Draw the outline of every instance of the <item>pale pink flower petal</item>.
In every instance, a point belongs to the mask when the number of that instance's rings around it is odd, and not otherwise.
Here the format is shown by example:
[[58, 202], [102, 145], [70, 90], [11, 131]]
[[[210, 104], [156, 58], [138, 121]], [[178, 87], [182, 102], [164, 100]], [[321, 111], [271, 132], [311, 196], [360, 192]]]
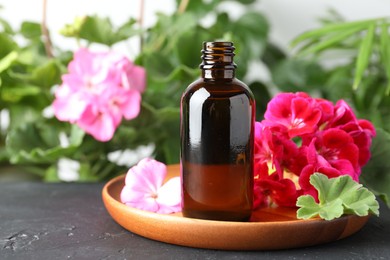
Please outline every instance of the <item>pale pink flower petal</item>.
[[64, 84], [59, 86], [56, 92], [56, 98], [52, 104], [55, 116], [61, 121], [67, 121], [74, 122], [80, 117], [84, 110], [87, 105], [86, 101], [80, 93], [73, 93], [69, 85]]
[[145, 89], [146, 83], [146, 72], [144, 68], [139, 66], [133, 65], [132, 67], [127, 70], [126, 77], [123, 78], [123, 84], [131, 89], [135, 89], [142, 93]]
[[110, 114], [100, 112], [96, 107], [89, 105], [85, 110], [81, 116], [77, 123], [84, 131], [92, 135], [96, 140], [104, 142], [111, 140], [114, 134], [116, 127], [115, 122], [113, 118]]
[[180, 196], [176, 195], [181, 193], [181, 184], [180, 177], [175, 177], [173, 178], [172, 178], [163, 185], [158, 191], [158, 196], [156, 200], [159, 204], [161, 204], [173, 207], [176, 206], [180, 206], [181, 199]]
[[126, 176], [125, 185], [133, 187], [136, 189], [144, 189], [144, 191], [149, 191], [154, 192], [157, 196], [157, 190], [162, 185], [167, 173], [166, 165], [158, 161], [149, 158], [145, 158], [140, 161], [137, 165], [132, 167], [128, 172]]
[[125, 185], [121, 193], [121, 201], [127, 205], [140, 209], [163, 214], [167, 214], [180, 211], [181, 209], [181, 183], [179, 177], [173, 178], [163, 185], [162, 185], [167, 173], [167, 169], [165, 164], [152, 159], [147, 158], [140, 161], [137, 165], [132, 167], [128, 172], [126, 176]]

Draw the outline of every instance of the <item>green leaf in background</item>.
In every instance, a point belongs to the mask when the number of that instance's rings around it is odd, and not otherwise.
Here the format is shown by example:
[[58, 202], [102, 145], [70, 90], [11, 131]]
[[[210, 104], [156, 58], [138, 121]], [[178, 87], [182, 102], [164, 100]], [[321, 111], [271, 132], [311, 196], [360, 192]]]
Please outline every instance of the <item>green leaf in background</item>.
[[4, 33], [0, 33], [0, 59], [4, 58], [7, 55], [11, 52], [18, 49], [18, 45], [15, 42], [8, 34]]
[[354, 81], [353, 85], [353, 89], [357, 89], [363, 77], [363, 75], [370, 61], [370, 58], [372, 54], [372, 49], [374, 40], [376, 24], [375, 23], [371, 23], [368, 29], [365, 37], [361, 43], [357, 59], [355, 73]]
[[115, 41], [120, 41], [125, 40], [133, 36], [138, 35], [141, 33], [141, 30], [135, 28], [135, 26], [137, 22], [135, 19], [129, 19], [128, 21], [119, 27], [116, 34], [117, 34], [117, 40]]
[[14, 61], [18, 58], [18, 53], [15, 51], [13, 51], [11, 52], [1, 59], [0, 60], [0, 73], [4, 71], [9, 68]]
[[246, 5], [255, 3], [257, 1], [255, 0], [235, 0], [241, 3]]
[[84, 22], [85, 18], [83, 17], [75, 17], [73, 23], [67, 24], [65, 24], [63, 28], [60, 29], [59, 33], [64, 36], [67, 37], [73, 37], [78, 38], [80, 33], [80, 29]]
[[271, 70], [278, 64], [287, 58], [287, 56], [285, 52], [280, 48], [274, 44], [267, 42], [267, 44], [262, 56], [262, 60]]
[[110, 18], [102, 18], [95, 16], [89, 16], [85, 18], [85, 19], [80, 29], [80, 38], [85, 39], [89, 41], [104, 44], [110, 46], [116, 42], [113, 40], [115, 37], [112, 24]]
[[387, 132], [381, 129], [377, 129], [377, 134], [372, 143], [371, 150], [371, 158], [369, 162], [363, 167], [363, 171], [360, 177], [360, 179], [363, 184], [377, 195], [390, 207], [390, 144], [390, 133]]
[[348, 103], [352, 104], [352, 101], [348, 98], [352, 98], [354, 94], [353, 91], [351, 94], [351, 87], [352, 83], [351, 72], [355, 66], [347, 64], [349, 65], [340, 66], [325, 72], [325, 78], [323, 78], [323, 85], [324, 83], [323, 92], [324, 97], [332, 101], [336, 101], [340, 99], [343, 99], [349, 102]]
[[131, 19], [119, 28], [117, 29], [114, 28], [109, 18], [101, 18], [97, 16], [87, 16], [81, 26], [79, 33], [79, 37], [88, 41], [103, 44], [110, 46], [116, 43], [127, 39], [130, 37], [141, 33], [141, 31], [133, 28], [136, 23], [135, 19]]
[[26, 123], [17, 128], [10, 131], [7, 138], [7, 150], [10, 156], [11, 163], [50, 163], [54, 162], [60, 158], [73, 155], [82, 142], [84, 136], [84, 132], [74, 125], [69, 138], [69, 144], [65, 145], [61, 145], [59, 137], [60, 133], [56, 127], [43, 122]]
[[[179, 13], [191, 13], [195, 15], [198, 19], [205, 17], [206, 14], [211, 11], [215, 9], [218, 5], [220, 1], [218, 0], [212, 0], [208, 1], [202, 0], [192, 1], [180, 0], [176, 0], [177, 7]], [[184, 9], [185, 6], [185, 11]]]
[[302, 55], [306, 55], [320, 52], [324, 50], [339, 44], [340, 42], [362, 30], [360, 26], [355, 28], [351, 28], [345, 31], [339, 33], [335, 33], [320, 41], [316, 42], [312, 42], [309, 44], [299, 49], [300, 54]]
[[294, 47], [306, 40], [313, 39], [318, 39], [326, 35], [336, 33], [336, 34], [341, 33], [343, 33], [351, 29], [358, 28], [361, 30], [368, 27], [375, 19], [370, 19], [368, 20], [362, 20], [350, 22], [338, 23], [329, 24], [322, 27], [318, 29], [311, 30], [307, 32], [303, 33], [295, 38], [290, 44], [291, 47]]
[[45, 88], [49, 88], [61, 82], [61, 70], [56, 60], [51, 60], [47, 62], [47, 63], [37, 67], [32, 71], [31, 76], [29, 79], [32, 83], [38, 86]]
[[39, 23], [33, 22], [23, 22], [20, 30], [21, 34], [26, 38], [30, 39], [39, 38], [41, 35], [41, 26]]
[[387, 78], [387, 83], [386, 94], [389, 95], [390, 91], [390, 45], [389, 26], [384, 20], [381, 24], [380, 43], [380, 49], [381, 59]]
[[243, 52], [249, 52], [253, 58], [259, 58], [263, 52], [266, 46], [266, 42], [268, 34], [268, 29], [269, 27], [267, 19], [261, 14], [257, 12], [248, 12], [239, 18], [233, 25], [232, 31], [236, 37], [240, 38], [246, 49], [243, 48], [241, 53], [237, 52], [238, 56], [243, 54]]
[[249, 87], [253, 92], [256, 102], [256, 120], [259, 121], [263, 120], [263, 116], [266, 110], [268, 102], [271, 100], [271, 94], [270, 94], [266, 85], [260, 82], [254, 82], [249, 85]]
[[12, 84], [19, 85], [23, 84], [30, 85], [34, 85], [42, 88], [48, 90], [53, 86], [61, 82], [61, 76], [63, 72], [61, 65], [59, 61], [54, 59], [49, 60], [44, 58], [43, 63], [35, 66], [27, 66], [26, 70], [20, 71], [16, 71], [10, 70], [8, 74], [16, 81]]
[[24, 84], [26, 85], [7, 86], [3, 86], [0, 93], [0, 96], [2, 100], [7, 102], [14, 103], [18, 102], [23, 98], [27, 96], [33, 96], [38, 95], [42, 92], [40, 87], [32, 85]]
[[1, 18], [0, 19], [0, 25], [1, 25], [3, 29], [3, 33], [4, 32], [8, 34], [13, 35], [15, 33], [11, 26], [10, 25], [7, 21]]
[[300, 59], [287, 59], [280, 62], [274, 67], [272, 69], [272, 78], [274, 83], [281, 91], [290, 92], [302, 91], [310, 93], [314, 90], [316, 90], [324, 88], [327, 77], [327, 75], [319, 64], [312, 61]]
[[195, 30], [189, 30], [183, 33], [179, 36], [177, 40], [178, 44], [178, 47], [173, 49], [175, 53], [178, 57], [180, 62], [190, 68], [197, 68], [201, 62], [201, 55], [200, 51], [193, 51], [198, 50], [202, 47], [202, 43], [206, 40], [210, 38], [210, 34], [205, 30], [198, 28]]
[[360, 184], [356, 182], [348, 175], [341, 176], [329, 179], [326, 175], [319, 173], [314, 173], [310, 178], [310, 183], [318, 190], [318, 195], [319, 203], [316, 203], [313, 197], [309, 195], [300, 196], [297, 201], [297, 206], [301, 208], [297, 212], [297, 217], [301, 219], [306, 219], [318, 216], [326, 220], [331, 220], [339, 217], [345, 214], [354, 214], [360, 216], [365, 216], [369, 214], [379, 215], [379, 205], [375, 198], [374, 194]]
[[190, 31], [194, 32], [197, 25], [197, 20], [195, 15], [191, 13], [184, 13], [182, 14], [173, 16], [169, 19], [169, 23], [164, 25], [167, 27], [165, 32], [161, 32], [165, 38], [166, 44], [166, 48], [164, 48], [165, 55], [170, 55], [171, 51], [178, 47], [180, 48], [181, 43], [179, 42], [179, 38], [181, 35]]

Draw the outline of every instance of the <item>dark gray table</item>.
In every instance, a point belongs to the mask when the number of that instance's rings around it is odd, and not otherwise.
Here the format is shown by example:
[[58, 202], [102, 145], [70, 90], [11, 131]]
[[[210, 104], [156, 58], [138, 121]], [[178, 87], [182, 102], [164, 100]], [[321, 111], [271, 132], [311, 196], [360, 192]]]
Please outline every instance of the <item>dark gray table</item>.
[[169, 259], [298, 259], [390, 259], [390, 210], [381, 204], [381, 217], [371, 217], [366, 226], [360, 231], [352, 236], [339, 241], [317, 246], [290, 250], [272, 251], [254, 251], [248, 252], [208, 250], [183, 247], [150, 240], [131, 233], [121, 227], [113, 221], [106, 211], [101, 199], [101, 190], [104, 184], [49, 184], [29, 182], [30, 183], [0, 183], [0, 259]]

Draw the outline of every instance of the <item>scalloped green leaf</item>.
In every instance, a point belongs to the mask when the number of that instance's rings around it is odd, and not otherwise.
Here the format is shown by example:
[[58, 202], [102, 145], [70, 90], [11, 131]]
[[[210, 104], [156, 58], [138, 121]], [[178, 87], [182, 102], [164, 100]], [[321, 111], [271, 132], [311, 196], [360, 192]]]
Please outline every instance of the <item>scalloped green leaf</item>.
[[310, 178], [310, 183], [318, 190], [318, 195], [319, 203], [315, 202], [314, 198], [309, 195], [300, 196], [297, 201], [297, 206], [301, 208], [297, 212], [297, 217], [301, 219], [306, 219], [318, 216], [326, 220], [331, 220], [339, 217], [345, 214], [354, 214], [360, 216], [365, 216], [369, 214], [379, 215], [379, 204], [376, 200], [375, 195], [369, 190], [353, 180], [350, 176], [346, 175], [329, 179], [326, 175], [319, 173], [314, 173]]
[[343, 204], [341, 199], [337, 199], [330, 202], [322, 205], [316, 203], [313, 197], [309, 195], [305, 195], [298, 198], [297, 207], [301, 207], [297, 212], [297, 217], [303, 219], [307, 219], [315, 217], [319, 215], [322, 219], [329, 220], [333, 219], [338, 218], [342, 215], [344, 211]]

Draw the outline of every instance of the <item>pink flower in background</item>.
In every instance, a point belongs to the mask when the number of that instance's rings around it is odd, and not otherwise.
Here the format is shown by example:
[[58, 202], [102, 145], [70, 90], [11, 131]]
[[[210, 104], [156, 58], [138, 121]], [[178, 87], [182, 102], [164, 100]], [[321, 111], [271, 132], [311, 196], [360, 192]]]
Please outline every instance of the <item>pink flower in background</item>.
[[100, 141], [107, 141], [111, 140], [123, 117], [128, 120], [137, 117], [140, 111], [141, 95], [145, 88], [145, 70], [141, 67], [135, 65], [124, 56], [113, 52], [106, 52], [96, 53], [86, 49], [80, 49], [74, 55], [74, 59], [68, 64], [68, 74], [63, 75], [62, 80], [62, 85], [56, 90], [53, 105], [55, 116], [60, 120], [75, 123], [96, 139]]
[[265, 120], [256, 123], [255, 136], [255, 187], [254, 191], [255, 197], [255, 207], [269, 203], [275, 203], [281, 206], [295, 206], [294, 201], [302, 194], [312, 195], [317, 201], [318, 195], [316, 190], [310, 183], [310, 176], [317, 171], [331, 178], [343, 175], [349, 175], [358, 183], [362, 165], [366, 164], [370, 157], [370, 148], [372, 139], [375, 135], [375, 129], [371, 122], [357, 118], [353, 111], [345, 101], [341, 100], [334, 104], [328, 100], [312, 98], [307, 93], [282, 93], [277, 95], [269, 102], [265, 116]]
[[140, 161], [137, 165], [130, 168], [126, 176], [124, 189], [123, 187], [120, 197], [123, 203], [129, 206], [144, 210], [150, 211], [163, 214], [167, 214], [181, 211], [181, 188], [180, 177], [174, 177], [164, 184], [163, 183], [167, 173], [166, 165], [153, 159], [146, 158]]

